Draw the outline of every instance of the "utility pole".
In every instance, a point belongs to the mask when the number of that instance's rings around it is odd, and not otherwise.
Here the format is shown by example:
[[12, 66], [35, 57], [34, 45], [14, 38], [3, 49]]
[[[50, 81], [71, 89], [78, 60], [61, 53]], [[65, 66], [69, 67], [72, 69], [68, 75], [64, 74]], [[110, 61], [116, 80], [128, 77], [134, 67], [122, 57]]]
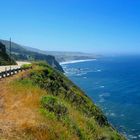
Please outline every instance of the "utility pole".
[[9, 45], [10, 57], [10, 63], [11, 61], [10, 68], [10, 76], [11, 74], [11, 66], [12, 62], [11, 51], [11, 39], [10, 37]]
[[10, 58], [11, 56], [11, 37], [10, 39]]

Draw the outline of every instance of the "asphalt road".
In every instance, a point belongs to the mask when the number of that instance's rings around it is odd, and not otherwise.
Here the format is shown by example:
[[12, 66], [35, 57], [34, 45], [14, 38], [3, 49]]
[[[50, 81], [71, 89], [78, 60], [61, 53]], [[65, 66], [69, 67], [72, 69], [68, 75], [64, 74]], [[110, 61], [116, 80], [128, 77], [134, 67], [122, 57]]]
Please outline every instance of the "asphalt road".
[[10, 70], [10, 66], [11, 68], [12, 69], [19, 68], [24, 64], [30, 64], [30, 62], [27, 62], [17, 61], [17, 65], [12, 65], [4, 66], [0, 66], [0, 72], [7, 70]]

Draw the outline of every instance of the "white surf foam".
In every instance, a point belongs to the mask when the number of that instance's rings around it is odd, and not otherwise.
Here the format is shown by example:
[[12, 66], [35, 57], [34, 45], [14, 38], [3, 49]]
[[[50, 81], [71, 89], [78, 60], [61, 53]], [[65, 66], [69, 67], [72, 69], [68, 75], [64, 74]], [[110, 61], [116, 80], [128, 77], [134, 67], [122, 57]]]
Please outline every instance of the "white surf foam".
[[60, 65], [70, 64], [74, 63], [78, 63], [91, 61], [95, 61], [97, 59], [88, 59], [86, 60], [76, 60], [63, 62], [60, 62]]

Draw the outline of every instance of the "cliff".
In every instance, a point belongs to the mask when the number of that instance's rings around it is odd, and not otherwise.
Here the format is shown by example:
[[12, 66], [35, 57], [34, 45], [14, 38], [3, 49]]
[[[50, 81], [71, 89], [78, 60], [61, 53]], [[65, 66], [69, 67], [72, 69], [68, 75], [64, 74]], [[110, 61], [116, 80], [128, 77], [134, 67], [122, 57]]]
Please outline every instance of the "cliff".
[[[0, 126], [1, 130], [0, 137], [3, 138], [18, 140], [16, 139], [25, 140], [29, 139], [32, 140], [36, 139], [37, 140], [125, 140], [125, 138], [121, 135], [108, 123], [107, 119], [102, 112], [83, 91], [74, 84], [61, 73], [57, 71], [45, 63], [34, 63], [31, 70], [23, 72], [14, 79], [9, 82], [5, 84], [9, 89], [1, 89], [5, 94], [1, 97], [5, 98], [4, 106], [4, 112], [0, 116]], [[3, 85], [4, 88], [4, 82]]]
[[3, 65], [11, 65], [16, 64], [14, 60], [11, 58], [9, 56], [6, 52], [6, 48], [5, 45], [0, 42], [0, 66]]
[[[42, 54], [38, 52], [36, 52], [30, 51], [26, 49], [20, 45], [16, 43], [12, 42], [11, 43], [12, 56], [15, 60], [20, 61], [45, 61], [54, 68], [62, 72], [64, 72], [63, 69], [56, 60], [54, 56], [50, 55]], [[9, 51], [9, 41], [5, 40], [0, 40], [6, 47], [7, 51]]]

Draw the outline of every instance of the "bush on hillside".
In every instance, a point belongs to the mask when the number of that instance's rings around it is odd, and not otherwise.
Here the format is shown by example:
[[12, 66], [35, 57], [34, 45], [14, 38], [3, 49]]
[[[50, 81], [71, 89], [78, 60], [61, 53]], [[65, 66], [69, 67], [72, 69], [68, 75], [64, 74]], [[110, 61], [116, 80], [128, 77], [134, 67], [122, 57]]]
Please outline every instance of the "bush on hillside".
[[41, 100], [41, 102], [42, 106], [50, 112], [52, 112], [59, 118], [64, 116], [68, 114], [68, 110], [65, 106], [65, 105], [59, 102], [56, 97], [50, 96], [43, 96]]

